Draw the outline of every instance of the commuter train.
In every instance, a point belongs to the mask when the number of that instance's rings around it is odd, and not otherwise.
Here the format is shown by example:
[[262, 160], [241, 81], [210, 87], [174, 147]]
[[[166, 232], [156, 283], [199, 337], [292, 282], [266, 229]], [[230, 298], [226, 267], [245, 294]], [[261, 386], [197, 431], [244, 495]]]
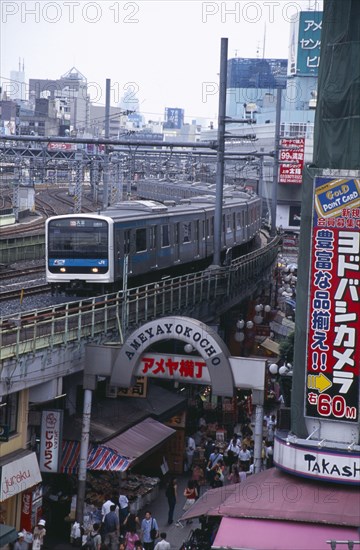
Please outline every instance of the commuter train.
[[[144, 284], [161, 278], [204, 268], [211, 263], [213, 253], [215, 196], [200, 196], [184, 200], [179, 204], [170, 201], [163, 203], [147, 200], [136, 200], [117, 203], [98, 214], [73, 214], [50, 217], [46, 222], [46, 281], [52, 285], [52, 290], [74, 294], [97, 292], [109, 292], [120, 288], [124, 276], [130, 279], [137, 277], [136, 284]], [[259, 231], [261, 222], [260, 199], [242, 192], [224, 196], [222, 219], [222, 255], [226, 250], [235, 249], [240, 255], [244, 250], [243, 245], [250, 243]]]

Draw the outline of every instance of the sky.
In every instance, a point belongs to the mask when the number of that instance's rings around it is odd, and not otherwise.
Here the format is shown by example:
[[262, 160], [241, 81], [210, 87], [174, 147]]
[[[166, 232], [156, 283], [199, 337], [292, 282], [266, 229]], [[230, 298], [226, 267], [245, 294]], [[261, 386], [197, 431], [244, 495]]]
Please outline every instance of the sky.
[[217, 120], [221, 38], [228, 38], [228, 57], [262, 57], [287, 58], [291, 17], [303, 10], [321, 8], [323, 3], [312, 0], [217, 1], [177, 0], [96, 1], [86, 0], [3, 0], [0, 4], [1, 13], [0, 44], [0, 76], [4, 89], [9, 82], [10, 71], [18, 69], [19, 59], [24, 60], [26, 78], [58, 78], [75, 66], [87, 79], [92, 101], [101, 105], [105, 104], [105, 83], [107, 78], [111, 79], [111, 103], [116, 106], [123, 95], [139, 99], [140, 109], [146, 120], [163, 120], [165, 107], [176, 107], [185, 109], [185, 121]]

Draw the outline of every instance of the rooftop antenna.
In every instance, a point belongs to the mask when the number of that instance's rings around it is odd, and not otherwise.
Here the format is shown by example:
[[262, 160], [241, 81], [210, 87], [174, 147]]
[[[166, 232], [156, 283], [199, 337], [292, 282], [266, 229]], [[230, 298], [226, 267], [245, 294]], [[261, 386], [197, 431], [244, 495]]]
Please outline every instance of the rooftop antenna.
[[264, 60], [265, 56], [266, 39], [266, 22], [265, 20], [264, 29], [263, 46], [263, 53], [262, 57]]

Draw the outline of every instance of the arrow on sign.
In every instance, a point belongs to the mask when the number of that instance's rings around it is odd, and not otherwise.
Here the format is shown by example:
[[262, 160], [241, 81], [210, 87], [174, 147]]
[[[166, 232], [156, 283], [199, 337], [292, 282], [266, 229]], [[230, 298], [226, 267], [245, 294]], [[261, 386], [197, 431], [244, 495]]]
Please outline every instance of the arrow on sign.
[[321, 393], [328, 389], [332, 386], [332, 382], [323, 374], [321, 373], [317, 375], [308, 375], [307, 380], [307, 385], [309, 389], [315, 389], [319, 391], [319, 393]]

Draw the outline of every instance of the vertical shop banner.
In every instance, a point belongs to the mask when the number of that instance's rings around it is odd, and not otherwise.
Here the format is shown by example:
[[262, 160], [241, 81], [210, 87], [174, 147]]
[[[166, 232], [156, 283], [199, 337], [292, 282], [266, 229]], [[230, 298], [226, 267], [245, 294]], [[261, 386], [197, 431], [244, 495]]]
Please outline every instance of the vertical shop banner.
[[33, 529], [37, 524], [38, 520], [41, 519], [42, 505], [42, 485], [40, 484], [33, 489], [26, 491], [22, 493], [21, 510], [20, 528], [25, 530], [31, 533]]
[[360, 290], [360, 179], [319, 177], [315, 179], [311, 261], [310, 272], [310, 296], [309, 300], [306, 387], [306, 416], [325, 419], [358, 422], [359, 414], [359, 380], [360, 358], [359, 326], [360, 308], [359, 296]]
[[300, 185], [302, 182], [302, 176], [304, 161], [305, 138], [300, 138], [292, 139], [284, 138], [280, 140], [279, 169], [279, 174], [278, 178], [279, 183], [292, 184]]
[[41, 429], [40, 452], [39, 461], [40, 471], [44, 472], [55, 473], [59, 471], [61, 457], [62, 439], [63, 410], [46, 410], [42, 412]]

